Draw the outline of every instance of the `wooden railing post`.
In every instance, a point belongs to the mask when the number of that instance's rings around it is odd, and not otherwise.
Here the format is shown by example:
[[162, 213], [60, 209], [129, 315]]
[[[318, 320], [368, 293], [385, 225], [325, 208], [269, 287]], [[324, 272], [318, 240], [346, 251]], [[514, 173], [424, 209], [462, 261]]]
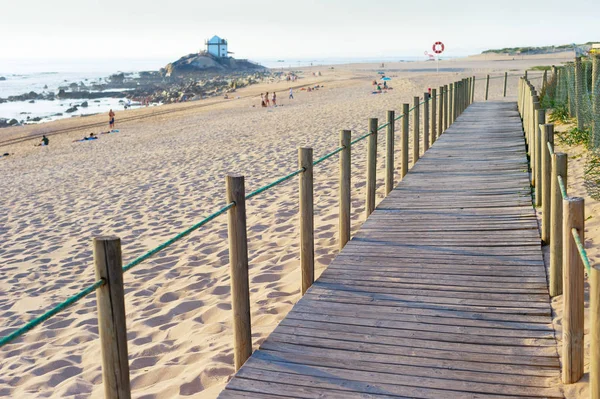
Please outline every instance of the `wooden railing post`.
[[[542, 176], [542, 159], [544, 155], [542, 145], [542, 138], [543, 132], [541, 126], [545, 124], [545, 110], [540, 108], [536, 109], [535, 140], [535, 149], [534, 153], [535, 169], [535, 205], [539, 208], [542, 204]], [[545, 149], [547, 153], [547, 147]]]
[[350, 240], [351, 228], [351, 144], [351, 130], [342, 130], [340, 133], [340, 146], [344, 148], [340, 153], [339, 200], [339, 250], [343, 249], [346, 244]]
[[590, 384], [589, 388], [590, 394], [590, 399], [600, 399], [600, 272], [596, 267], [592, 266], [588, 277], [590, 288], [590, 312], [591, 318], [589, 326], [590, 330], [590, 355], [589, 378]]
[[578, 230], [581, 241], [584, 242], [584, 198], [568, 198], [563, 200], [563, 263], [564, 291], [563, 295], [564, 305], [563, 332], [563, 383], [569, 384], [579, 381], [583, 374], [584, 366], [584, 267], [571, 231], [574, 228]]
[[505, 72], [504, 75], [504, 82], [503, 93], [503, 97], [506, 97], [507, 87], [508, 72]]
[[444, 85], [444, 90], [443, 88], [444, 93], [443, 98], [443, 117], [444, 121], [443, 122], [444, 125], [442, 133], [446, 133], [445, 132], [448, 128], [449, 124], [448, 111], [448, 100], [449, 96], [448, 95], [449, 85]]
[[471, 92], [471, 103], [473, 103], [475, 102], [474, 97], [475, 99], [475, 88], [476, 78], [477, 77], [473, 76]]
[[542, 127], [540, 157], [542, 161], [541, 168], [541, 175], [540, 182], [541, 186], [542, 212], [542, 218], [541, 239], [546, 246], [550, 243], [551, 225], [550, 211], [551, 205], [551, 190], [552, 168], [552, 157], [548, 147], [549, 142], [553, 146], [554, 124], [544, 124]]
[[314, 281], [314, 210], [313, 187], [313, 148], [298, 148], [298, 166], [304, 170], [300, 175], [299, 184], [299, 208], [300, 230], [300, 252], [301, 274], [302, 279], [301, 284], [301, 292], [303, 296]]
[[367, 218], [374, 210], [375, 206], [376, 180], [377, 137], [378, 119], [376, 118], [369, 118], [369, 131], [367, 151], [368, 151], [367, 156], [366, 193], [366, 204], [365, 209]]
[[413, 144], [412, 149], [412, 161], [414, 166], [419, 159], [420, 153], [420, 134], [419, 130], [420, 118], [420, 108], [419, 104], [420, 100], [418, 96], [414, 96], [413, 99], [413, 109], [412, 140]]
[[567, 154], [563, 153], [555, 153], [552, 157], [551, 196], [550, 213], [551, 211], [550, 220], [551, 229], [550, 236], [550, 266], [549, 289], [551, 298], [563, 294], [563, 269], [562, 265], [563, 257], [563, 235], [562, 231], [563, 219], [563, 212], [562, 195], [557, 176], [561, 176], [566, 186], [567, 182]]
[[430, 97], [429, 93], [425, 92], [424, 94], [423, 115], [423, 133], [424, 137], [423, 142], [424, 153], [428, 150], [430, 145], [430, 125], [429, 102]]
[[405, 103], [403, 105], [402, 129], [401, 132], [401, 178], [404, 178], [408, 171], [408, 164], [409, 156], [408, 158], [409, 146], [409, 104]]
[[438, 90], [439, 90], [438, 114], [438, 120], [437, 135], [436, 140], [440, 137], [444, 130], [444, 124], [443, 120], [444, 112], [444, 87], [440, 86]]
[[449, 84], [449, 88], [448, 115], [448, 126], [451, 126], [454, 121], [453, 117], [454, 113], [454, 108], [453, 110], [454, 102], [454, 91], [455, 93], [454, 87], [454, 83]]
[[395, 113], [392, 109], [387, 112], [386, 151], [386, 164], [385, 187], [386, 196], [391, 192], [394, 186], [394, 156], [395, 152], [394, 148], [395, 136]]
[[104, 279], [105, 284], [96, 290], [98, 313], [98, 327], [101, 343], [103, 379], [105, 398], [127, 399], [131, 397], [126, 320], [124, 296], [121, 243], [118, 237], [98, 237], [93, 239], [93, 250], [96, 280]]
[[235, 371], [239, 370], [252, 353], [252, 346], [249, 291], [248, 268], [248, 257], [245, 200], [244, 176], [238, 175], [226, 175], [226, 202], [236, 204], [228, 210], [228, 226], [230, 270], [234, 340], [234, 355]]
[[431, 144], [432, 146], [435, 142], [437, 138], [437, 132], [438, 128], [437, 123], [437, 91], [434, 87], [432, 90], [432, 94], [431, 99], [432, 97], [431, 108]]
[[485, 95], [485, 99], [487, 102], [488, 98], [489, 88], [490, 75], [488, 74], [486, 78], [486, 82]]

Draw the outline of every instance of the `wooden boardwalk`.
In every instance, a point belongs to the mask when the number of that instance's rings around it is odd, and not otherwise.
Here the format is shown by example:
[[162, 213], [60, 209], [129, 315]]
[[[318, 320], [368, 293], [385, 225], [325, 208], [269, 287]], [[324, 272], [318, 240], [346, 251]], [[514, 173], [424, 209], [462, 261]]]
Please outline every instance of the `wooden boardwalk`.
[[562, 398], [558, 358], [536, 217], [532, 206], [522, 130], [515, 103], [475, 103], [469, 107], [421, 159], [405, 178], [380, 205], [327, 269], [229, 383], [218, 398], [399, 398], [497, 398], [520, 397]]

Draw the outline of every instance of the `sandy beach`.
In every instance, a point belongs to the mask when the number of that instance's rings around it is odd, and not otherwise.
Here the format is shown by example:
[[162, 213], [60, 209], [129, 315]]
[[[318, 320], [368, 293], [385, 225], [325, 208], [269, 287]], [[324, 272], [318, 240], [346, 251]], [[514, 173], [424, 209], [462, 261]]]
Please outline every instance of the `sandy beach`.
[[[5, 335], [94, 281], [91, 239], [98, 235], [116, 235], [122, 239], [124, 263], [135, 258], [225, 205], [225, 177], [228, 172], [245, 175], [247, 193], [297, 169], [297, 147], [313, 147], [315, 159], [338, 147], [340, 129], [352, 129], [353, 139], [366, 132], [368, 119], [375, 117], [383, 124], [387, 110], [400, 111], [402, 103], [412, 103], [413, 97], [463, 77], [491, 75], [489, 100], [501, 99], [504, 71], [510, 74], [507, 96], [516, 98], [518, 76], [527, 68], [572, 60], [572, 53], [525, 57], [479, 56], [440, 62], [440, 73], [433, 62], [341, 65], [303, 68], [294, 90], [294, 100], [288, 99], [289, 82], [254, 85], [238, 91], [236, 96], [117, 113], [117, 133], [100, 136], [98, 141], [72, 142], [85, 136], [107, 130], [106, 114], [0, 130], [0, 153], [8, 152], [14, 155], [0, 159], [0, 185], [3, 189], [0, 205], [0, 335]], [[234, 371], [226, 218], [222, 216], [124, 275], [132, 393], [134, 398], [215, 398]], [[103, 394], [95, 295], [91, 295], [0, 350], [0, 396], [19, 398], [53, 397], [100, 398]], [[300, 297], [298, 209], [298, 182], [294, 179], [247, 202], [253, 344], [257, 348]], [[315, 249], [317, 277], [337, 254], [338, 192], [338, 160], [334, 157], [315, 168]], [[366, 144], [362, 142], [352, 147], [352, 227], [355, 232], [364, 220]], [[582, 177], [584, 160], [569, 153], [569, 193], [585, 196]], [[586, 222], [586, 242], [593, 263], [599, 261], [600, 223], [595, 217]], [[372, 83], [381, 69], [392, 79], [386, 94], [372, 94]], [[381, 138], [378, 151], [378, 200], [382, 199], [385, 141]], [[261, 109], [259, 94], [277, 91], [278, 108]], [[586, 215], [598, 215], [600, 205], [586, 198]], [[475, 101], [484, 101], [485, 80], [477, 80]], [[50, 133], [49, 147], [34, 147], [40, 134]], [[585, 397], [582, 382], [571, 387], [570, 397]], [[553, 300], [559, 329], [561, 317], [559, 298]], [[84, 124], [106, 123], [105, 127], [76, 128]], [[323, 86], [312, 92], [300, 88], [314, 85]], [[529, 72], [532, 77], [541, 77], [541, 72]]]

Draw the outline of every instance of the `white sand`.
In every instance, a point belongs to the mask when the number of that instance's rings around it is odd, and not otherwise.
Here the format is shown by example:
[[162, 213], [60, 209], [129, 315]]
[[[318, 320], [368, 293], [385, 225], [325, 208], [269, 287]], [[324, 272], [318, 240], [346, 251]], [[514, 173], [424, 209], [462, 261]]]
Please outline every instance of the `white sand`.
[[[0, 243], [0, 335], [5, 335], [10, 327], [17, 327], [94, 281], [90, 238], [103, 234], [116, 234], [122, 239], [125, 263], [224, 205], [224, 178], [227, 172], [244, 173], [249, 192], [297, 168], [297, 147], [313, 146], [315, 159], [336, 148], [340, 129], [352, 129], [354, 138], [366, 131], [368, 117], [379, 117], [382, 124], [388, 109], [400, 110], [403, 103], [433, 87], [475, 74], [480, 78], [490, 71], [499, 76], [507, 69], [516, 74], [525, 66], [557, 64], [562, 60], [458, 60], [443, 62], [439, 66], [453, 70], [436, 75], [434, 63], [411, 63], [385, 64], [394, 90], [382, 95], [370, 95], [378, 64], [312, 68], [323, 73], [321, 78], [310, 77], [310, 68], [299, 83], [322, 82], [326, 87], [311, 93], [296, 90], [294, 101], [287, 100], [287, 83], [255, 86], [240, 91], [240, 100], [211, 100], [215, 105], [198, 109], [194, 103], [172, 105], [161, 109], [185, 109], [180, 112], [116, 126], [122, 131], [93, 142], [71, 143], [91, 131], [83, 130], [52, 137], [49, 148], [33, 148], [31, 141], [1, 148], [16, 155], [0, 160], [0, 229], [3, 239]], [[133, 393], [136, 398], [216, 397], [233, 371], [226, 218], [221, 217], [125, 275], [129, 352]], [[102, 397], [102, 383], [95, 300], [93, 294], [0, 351], [0, 397]], [[248, 201], [248, 223], [253, 339], [256, 348], [299, 298], [297, 203], [296, 179]], [[336, 157], [315, 168], [315, 197], [316, 259], [318, 275], [336, 255], [338, 167]], [[353, 146], [352, 165], [353, 229], [357, 229], [364, 218], [365, 143]], [[41, 126], [0, 131], [0, 140], [73, 125], [80, 121], [66, 120]], [[259, 92], [277, 89], [281, 107], [267, 110], [256, 107]], [[379, 136], [378, 195], [383, 195], [384, 135]], [[490, 100], [501, 96], [503, 79], [491, 79]], [[516, 77], [509, 82], [509, 96], [516, 96]], [[476, 100], [483, 98], [483, 82], [478, 80]], [[126, 115], [144, 114], [153, 110], [139, 110]], [[107, 117], [86, 117], [86, 123]]]

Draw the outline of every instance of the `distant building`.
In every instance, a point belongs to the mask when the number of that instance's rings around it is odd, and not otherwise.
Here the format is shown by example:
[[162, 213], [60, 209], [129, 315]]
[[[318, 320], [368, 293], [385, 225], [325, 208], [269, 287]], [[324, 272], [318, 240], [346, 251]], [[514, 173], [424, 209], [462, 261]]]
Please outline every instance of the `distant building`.
[[215, 35], [209, 40], [205, 41], [206, 47], [206, 52], [214, 56], [219, 57], [228, 57], [228, 45], [226, 39], [222, 39]]

